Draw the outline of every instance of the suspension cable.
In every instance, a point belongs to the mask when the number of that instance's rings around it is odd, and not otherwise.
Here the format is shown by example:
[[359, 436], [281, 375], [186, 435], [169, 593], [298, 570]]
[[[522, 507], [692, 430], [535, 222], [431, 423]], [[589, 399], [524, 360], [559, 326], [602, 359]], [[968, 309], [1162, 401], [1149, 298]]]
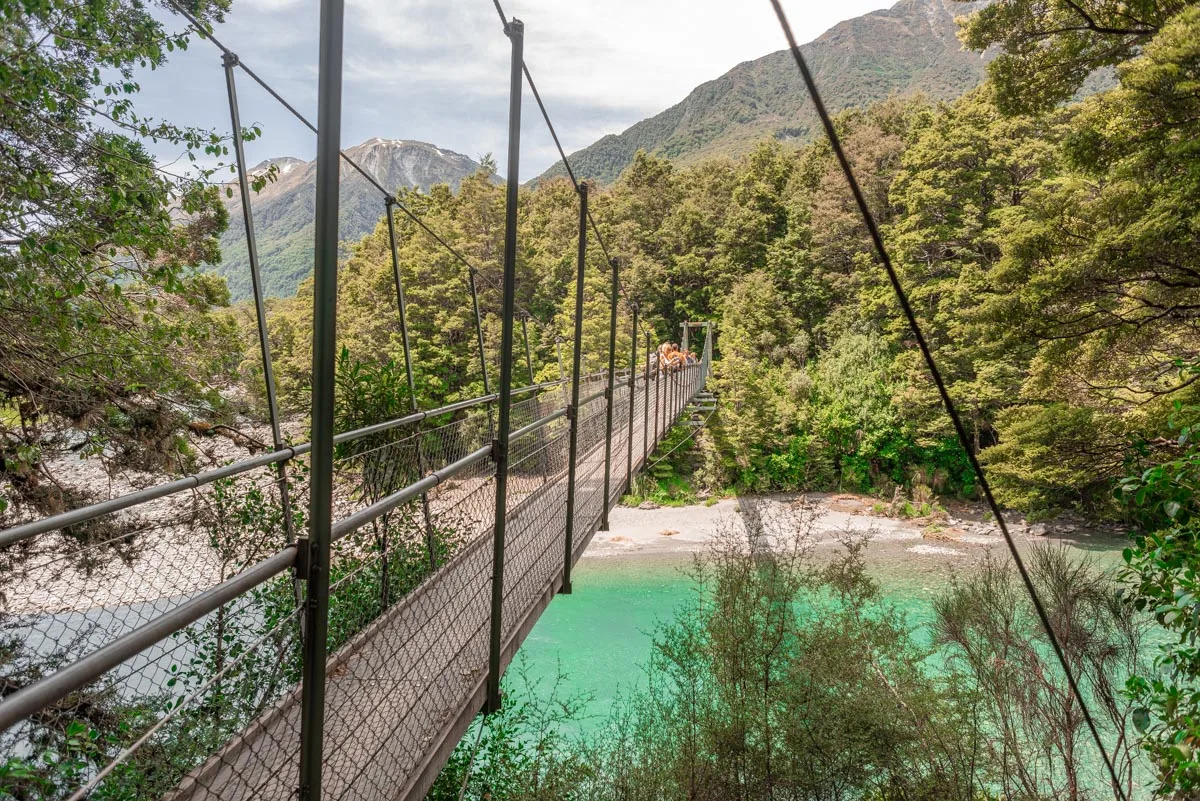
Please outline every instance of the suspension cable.
[[[674, 453], [686, 444], [692, 441], [698, 431], [706, 427], [709, 421], [714, 415], [716, 411], [714, 406], [705, 417], [698, 426], [691, 426], [691, 429], [687, 435], [668, 451], [662, 454], [656, 459], [643, 467], [643, 472], [648, 473], [659, 464], [668, 458]], [[673, 429], [678, 423], [672, 426]]]
[[1080, 706], [1086, 723], [1101, 755], [1119, 801], [1128, 801], [1113, 763], [1105, 747], [1098, 728], [1047, 612], [1021, 556], [976, 455], [957, 408], [948, 391], [946, 384], [885, 245], [880, 231], [844, 151], [834, 125], [806, 63], [779, 0], [770, 0], [796, 63], [871, 239], [877, 255], [886, 271], [892, 287], [954, 427], [959, 441], [968, 458], [988, 507], [996, 520], [1020, 576], [1067, 680], [1071, 693]]
[[[495, 289], [499, 289], [496, 283], [459, 251], [426, 224], [422, 218], [401, 202], [375, 177], [344, 151], [339, 150], [340, 157], [382, 194], [385, 201], [396, 207], [423, 231], [468, 269], [474, 276]], [[315, 135], [318, 128], [268, 83], [243, 62], [234, 51], [217, 39], [210, 27], [200, 21], [176, 0], [167, 0], [170, 6], [185, 19], [201, 37], [210, 40], [222, 53], [233, 57], [238, 67]], [[518, 310], [527, 315], [538, 329], [556, 334], [557, 329], [553, 324], [541, 320], [518, 303]]]
[[[522, 59], [522, 70], [564, 166], [568, 176], [577, 193], [580, 191], [580, 183], [570, 163], [526, 62]], [[588, 221], [604, 256], [606, 265], [612, 262], [609, 250], [602, 234], [589, 208], [587, 212]], [[508, 20], [499, 0], [493, 0], [493, 4], [503, 25], [507, 28]], [[627, 294], [623, 283], [618, 278], [618, 288], [627, 305], [632, 303]]]

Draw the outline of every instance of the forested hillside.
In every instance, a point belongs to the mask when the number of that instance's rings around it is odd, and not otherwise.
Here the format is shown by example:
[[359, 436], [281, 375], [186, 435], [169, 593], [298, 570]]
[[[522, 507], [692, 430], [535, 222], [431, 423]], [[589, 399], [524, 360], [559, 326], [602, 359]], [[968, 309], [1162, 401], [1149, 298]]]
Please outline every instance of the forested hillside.
[[[1120, 87], [1071, 105], [1006, 115], [997, 104], [1000, 87], [989, 85], [941, 106], [922, 99], [894, 99], [838, 118], [845, 144], [979, 449], [1006, 503], [1033, 512], [1075, 507], [1098, 515], [1118, 512], [1112, 492], [1117, 477], [1173, 453], [1172, 409], [1195, 402], [1197, 343], [1190, 218], [1166, 210], [1190, 208], [1189, 147], [1175, 120], [1189, 119], [1192, 100], [1176, 77], [1192, 53], [1182, 46], [1192, 20], [1184, 18], [1166, 31], [1143, 56], [1123, 63]], [[919, 482], [939, 491], [971, 495], [972, 479], [879, 268], [828, 146], [823, 140], [796, 151], [768, 137], [742, 161], [706, 160], [686, 168], [642, 151], [610, 189], [594, 195], [591, 206], [619, 262], [628, 297], [642, 303], [643, 319], [668, 321], [654, 337], [676, 339], [683, 319], [716, 321], [720, 356], [714, 381], [723, 401], [700, 480], [711, 489], [851, 489], [882, 492]], [[482, 389], [470, 349], [472, 320], [463, 267], [402, 223], [401, 268], [408, 285], [420, 384], [433, 404]], [[554, 364], [553, 335], [568, 333], [576, 199], [566, 179], [551, 179], [521, 193], [519, 301], [552, 327], [534, 333], [534, 346], [547, 370]], [[356, 248], [342, 273], [341, 340], [360, 359], [399, 358], [385, 229], [381, 225]], [[484, 171], [466, 180], [457, 194], [443, 188], [407, 199], [498, 285], [503, 189]], [[305, 286], [295, 301], [279, 303], [275, 323], [288, 392], [304, 393], [309, 359], [304, 342], [310, 303]], [[596, 366], [604, 356], [606, 274], [593, 247], [585, 353]], [[1056, 86], [1022, 83], [1034, 107], [1052, 93], [1069, 100], [1083, 80], [1078, 76]], [[489, 286], [484, 306], [498, 305]]]
[[[811, 101], [795, 78], [795, 66], [788, 51], [780, 51], [737, 66], [715, 80], [700, 85], [677, 105], [634, 125], [619, 135], [610, 135], [568, 157], [576, 173], [608, 184], [629, 166], [638, 150], [665, 157], [683, 166], [716, 156], [744, 157], [762, 139], [807, 142], [814, 138], [819, 126]], [[950, 0], [901, 0], [893, 7], [842, 22], [802, 48], [830, 110], [836, 111], [865, 106], [897, 94], [921, 93], [933, 100], [952, 99], [978, 84], [983, 78], [988, 56], [964, 49], [956, 36], [955, 17], [981, 5]], [[542, 178], [565, 174], [560, 162], [545, 173]]]

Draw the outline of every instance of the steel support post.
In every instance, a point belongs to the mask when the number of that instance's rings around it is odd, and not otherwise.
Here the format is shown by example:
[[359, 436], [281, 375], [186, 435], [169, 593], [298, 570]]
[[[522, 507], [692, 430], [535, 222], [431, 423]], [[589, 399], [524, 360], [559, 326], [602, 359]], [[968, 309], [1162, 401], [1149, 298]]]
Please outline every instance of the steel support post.
[[683, 371], [682, 367], [675, 372], [672, 388], [672, 412], [670, 420], [671, 428], [677, 422], [679, 415], [680, 407], [681, 387]]
[[[400, 269], [393, 213], [395, 198], [389, 195], [385, 202], [385, 208], [397, 301], [407, 386], [410, 394], [410, 410], [415, 413], [418, 409], [407, 319], [406, 301]], [[430, 568], [434, 571], [437, 566], [435, 542], [429, 502], [427, 493], [422, 493], [421, 500]], [[381, 561], [383, 608], [387, 607], [389, 599], [388, 559], [385, 548]], [[418, 424], [417, 431], [416, 449], [419, 473], [422, 479], [427, 473], [427, 467], [423, 454], [421, 428]]]
[[643, 464], [647, 462], [649, 455], [649, 427], [651, 414], [649, 401], [651, 361], [651, 333], [645, 332], [645, 341], [646, 360], [644, 382], [643, 423]]
[[527, 327], [528, 318], [528, 314], [522, 314], [521, 321], [523, 339], [529, 377], [529, 385], [532, 386], [536, 383], [534, 369], [532, 364], [532, 360]]
[[682, 365], [676, 375], [675, 390], [675, 394], [674, 415], [672, 420], [672, 424], [677, 423], [681, 416], [684, 396], [684, 375], [685, 371]]
[[[490, 395], [491, 392], [482, 327], [482, 320], [475, 277], [475, 271], [474, 267], [468, 267], [468, 282], [472, 300], [477, 337], [477, 346], [484, 388], [484, 395]], [[493, 407], [490, 402], [487, 407], [489, 426], [489, 435], [493, 440], [496, 434]]]
[[559, 390], [562, 396], [563, 405], [569, 404], [569, 392], [566, 387], [564, 381], [565, 377], [562, 358], [562, 337], [555, 335], [555, 344], [558, 370]]
[[680, 372], [678, 370], [671, 374], [670, 389], [670, 404], [667, 422], [665, 426], [665, 432], [669, 433], [675, 422], [677, 413], [679, 376]]
[[[234, 73], [239, 60], [236, 54], [227, 52], [223, 56], [223, 65], [225, 74], [238, 179], [239, 193], [245, 230], [259, 345], [272, 434], [273, 449], [278, 452], [283, 446], [277, 395], [272, 363], [264, 299], [251, 203], [251, 198]], [[290, 542], [295, 539], [294, 523], [286, 461], [276, 463], [281, 505], [287, 538]], [[296, 573], [295, 590], [297, 604], [301, 605], [303, 597], [300, 582], [305, 577]]]
[[344, 0], [321, 0], [319, 37], [317, 169], [315, 195], [313, 354], [311, 423], [309, 545], [305, 561], [308, 572], [305, 638], [303, 650], [300, 735], [299, 801], [321, 801], [322, 790], [323, 737], [328, 626], [333, 467], [337, 278], [339, 232], [338, 228]]
[[523, 22], [514, 18], [504, 27], [512, 48], [511, 60], [505, 231], [503, 261], [503, 285], [500, 386], [497, 436], [493, 443], [493, 457], [496, 468], [496, 493], [493, 550], [489, 667], [485, 712], [497, 712], [501, 706], [500, 681], [503, 622], [505, 534], [507, 506], [506, 501], [512, 383], [516, 266], [521, 108], [523, 77]]
[[617, 322], [619, 283], [619, 270], [617, 262], [614, 258], [611, 262], [612, 275], [608, 361], [608, 371], [606, 395], [605, 460], [602, 509], [599, 530], [609, 531], [609, 498], [612, 470], [612, 447], [615, 371], [616, 332]]
[[[548, 483], [549, 478], [546, 448], [546, 433], [544, 429], [540, 429], [536, 432], [538, 447], [538, 455], [537, 459], [543, 478], [543, 483]], [[521, 323], [524, 347], [529, 377], [529, 386], [536, 384], [534, 369], [532, 365], [532, 360], [527, 328], [528, 314], [522, 313], [521, 318]], [[532, 420], [540, 419], [542, 415], [539, 393], [535, 391], [533, 395], [534, 401], [534, 411], [531, 416]]]
[[638, 349], [638, 319], [639, 307], [637, 303], [632, 303], [632, 327], [631, 350], [629, 374], [629, 407], [627, 441], [627, 466], [625, 486], [626, 493], [631, 492], [632, 488], [632, 480], [635, 404], [637, 395], [636, 390], [636, 372]]
[[667, 422], [669, 418], [670, 394], [670, 374], [669, 369], [665, 368], [662, 371], [662, 390], [663, 400], [660, 412], [661, 419], [660, 424], [659, 440], [660, 444], [665, 440], [669, 427]]
[[588, 185], [582, 182], [579, 186], [579, 222], [573, 347], [571, 387], [571, 397], [569, 405], [569, 425], [568, 476], [566, 508], [564, 567], [561, 594], [571, 594], [571, 577], [576, 498], [578, 436], [579, 428], [579, 401], [582, 352], [582, 336], [584, 281], [586, 254], [588, 214]]
[[673, 424], [673, 416], [675, 396], [676, 380], [676, 373], [668, 371], [666, 378], [666, 403], [664, 409], [665, 414], [663, 435], [664, 439], [668, 436]]
[[685, 321], [681, 325], [682, 329], [681, 348], [685, 353], [688, 349], [689, 339], [689, 323]]
[[661, 416], [660, 405], [660, 397], [661, 393], [660, 388], [662, 372], [661, 358], [655, 366], [654, 415], [654, 436], [652, 452], [657, 449], [658, 444], [660, 440], [660, 420]]

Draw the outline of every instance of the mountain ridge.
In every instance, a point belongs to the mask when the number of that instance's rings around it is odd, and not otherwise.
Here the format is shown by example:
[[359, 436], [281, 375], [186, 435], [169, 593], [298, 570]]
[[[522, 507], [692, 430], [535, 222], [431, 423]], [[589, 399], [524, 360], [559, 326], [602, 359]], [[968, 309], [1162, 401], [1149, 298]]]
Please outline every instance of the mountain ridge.
[[[608, 183], [614, 180], [640, 149], [685, 165], [711, 156], [741, 157], [764, 137], [805, 142], [814, 137], [820, 121], [807, 97], [789, 50], [782, 50], [739, 64], [715, 79], [699, 85], [680, 102], [618, 134], [610, 134], [569, 156], [575, 174]], [[965, 51], [957, 40], [955, 18], [984, 6], [987, 1], [970, 3], [953, 0], [900, 0], [894, 6], [840, 22], [801, 48], [831, 113], [871, 104], [895, 95], [922, 93], [936, 101], [958, 96], [982, 82], [990, 55]], [[534, 181], [565, 174], [561, 160]]]
[[[568, 156], [577, 175], [607, 183], [615, 180], [640, 149], [684, 165], [712, 157], [741, 157], [766, 138], [802, 144], [816, 136], [820, 123], [798, 77], [790, 51], [782, 50], [740, 64], [693, 89], [683, 100], [617, 134], [610, 134]], [[895, 5], [838, 23], [802, 48], [830, 112], [865, 106], [891, 96], [922, 93], [933, 100], [953, 99], [982, 82], [990, 55], [967, 52], [958, 44], [955, 17], [982, 7], [989, 0], [900, 0]], [[312, 268], [315, 162], [283, 156], [265, 160], [251, 170], [257, 174], [276, 166], [275, 179], [251, 199], [266, 296], [291, 296]], [[366, 172], [392, 191], [403, 187], [424, 190], [443, 182], [456, 189], [462, 179], [480, 167], [473, 159], [427, 142], [376, 137], [345, 150]], [[341, 240], [352, 243], [373, 230], [384, 210], [379, 190], [343, 160], [339, 228]], [[250, 280], [240, 199], [236, 190], [227, 202], [231, 224], [221, 238], [222, 263], [209, 268], [226, 278], [234, 302], [250, 296]], [[566, 173], [560, 161], [529, 183]]]
[[[278, 168], [273, 179], [251, 201], [265, 296], [272, 297], [292, 296], [302, 280], [311, 274], [316, 163], [288, 156], [265, 159], [250, 170], [252, 175], [260, 175], [273, 166]], [[481, 165], [464, 155], [426, 142], [375, 137], [345, 150], [346, 154], [387, 189], [416, 188], [426, 192], [435, 184], [448, 184], [454, 188]], [[373, 229], [384, 212], [384, 201], [378, 189], [343, 159], [340, 172], [339, 235], [344, 242], [355, 242]], [[251, 296], [250, 272], [240, 196], [235, 187], [232, 196], [225, 200], [230, 217], [228, 228], [220, 238], [222, 261], [208, 270], [225, 277], [234, 302]]]

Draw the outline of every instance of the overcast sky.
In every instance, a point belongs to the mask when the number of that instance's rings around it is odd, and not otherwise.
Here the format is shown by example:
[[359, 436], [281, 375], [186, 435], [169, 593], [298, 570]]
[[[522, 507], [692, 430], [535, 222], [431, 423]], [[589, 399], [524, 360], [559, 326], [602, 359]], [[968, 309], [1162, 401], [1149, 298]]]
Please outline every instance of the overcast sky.
[[[768, 0], [502, 0], [506, 12], [525, 22], [525, 58], [568, 153], [674, 105], [698, 84], [720, 76], [735, 65], [783, 48], [785, 43]], [[477, 158], [492, 152], [503, 169], [505, 152], [509, 46], [491, 0], [347, 0], [342, 143], [347, 147], [374, 137], [423, 140]], [[234, 0], [232, 10], [215, 34], [305, 115], [315, 121], [318, 11], [317, 0]], [[229, 121], [219, 52], [209, 43], [195, 39], [188, 52], [175, 54], [167, 68], [140, 76], [142, 111], [177, 122], [229, 130]], [[272, 156], [314, 157], [315, 137], [240, 72], [238, 87], [243, 124], [261, 123], [264, 138], [247, 146], [250, 163]], [[800, 42], [808, 42], [839, 21], [893, 4], [885, 0], [785, 0], [784, 4]], [[530, 94], [526, 91], [522, 138], [521, 180], [536, 176], [558, 158]], [[178, 154], [159, 152], [164, 162]]]

